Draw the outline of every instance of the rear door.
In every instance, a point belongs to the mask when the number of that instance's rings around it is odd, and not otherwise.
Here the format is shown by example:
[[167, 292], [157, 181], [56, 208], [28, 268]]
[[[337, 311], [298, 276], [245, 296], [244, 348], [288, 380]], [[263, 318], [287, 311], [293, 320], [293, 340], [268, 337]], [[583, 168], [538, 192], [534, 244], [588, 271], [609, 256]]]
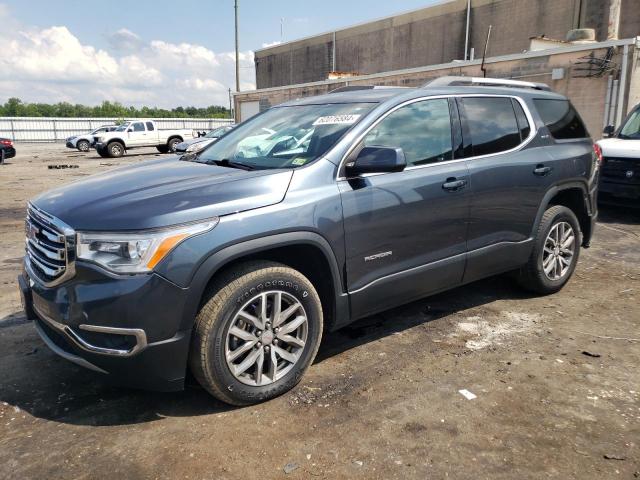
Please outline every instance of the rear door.
[[133, 122], [127, 130], [128, 134], [128, 138], [127, 142], [128, 146], [134, 146], [145, 145], [149, 143], [148, 135], [149, 135], [145, 127], [144, 122]]
[[471, 202], [468, 237], [468, 262], [465, 274], [465, 282], [471, 281], [514, 268], [525, 263], [530, 253], [532, 229], [543, 197], [561, 172], [557, 161], [553, 159], [548, 150], [548, 140], [538, 138], [533, 118], [525, 101], [516, 97], [504, 96], [470, 96], [457, 98], [463, 123], [463, 133], [471, 148], [468, 160], [471, 188]]
[[446, 98], [416, 100], [395, 108], [368, 131], [353, 151], [354, 156], [362, 146], [402, 147], [408, 166], [403, 172], [368, 175], [356, 178], [342, 179], [338, 182], [343, 204], [347, 278], [353, 318], [357, 318], [419, 298], [435, 291], [447, 289], [460, 283], [463, 275], [466, 246], [466, 225], [469, 205], [468, 174], [465, 160], [461, 158], [461, 137], [455, 104]]

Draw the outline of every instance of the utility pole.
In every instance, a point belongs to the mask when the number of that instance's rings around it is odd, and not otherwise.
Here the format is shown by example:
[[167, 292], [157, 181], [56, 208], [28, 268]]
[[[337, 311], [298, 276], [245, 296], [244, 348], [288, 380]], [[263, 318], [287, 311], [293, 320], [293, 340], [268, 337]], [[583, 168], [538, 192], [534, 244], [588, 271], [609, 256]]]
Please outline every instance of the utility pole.
[[229, 114], [230, 118], [233, 118], [233, 113], [232, 98], [232, 94], [231, 89], [230, 87], [228, 91], [229, 103]]
[[240, 91], [239, 63], [239, 51], [238, 28], [238, 0], [235, 0], [234, 4], [235, 4], [234, 8], [235, 12], [235, 66], [236, 88], [236, 92]]

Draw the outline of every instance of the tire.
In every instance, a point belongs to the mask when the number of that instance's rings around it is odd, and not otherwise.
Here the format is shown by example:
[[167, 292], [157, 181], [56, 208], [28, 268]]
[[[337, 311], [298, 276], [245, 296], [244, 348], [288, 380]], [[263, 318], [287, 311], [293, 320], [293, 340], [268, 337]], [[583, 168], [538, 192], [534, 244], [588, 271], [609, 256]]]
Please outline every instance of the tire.
[[[310, 281], [298, 271], [278, 263], [263, 261], [252, 261], [231, 270], [221, 276], [208, 291], [206, 299], [197, 316], [193, 331], [189, 360], [191, 370], [198, 382], [212, 395], [223, 402], [237, 406], [248, 405], [268, 400], [287, 392], [297, 384], [316, 356], [323, 330], [323, 316], [320, 298]], [[280, 298], [281, 312], [290, 314], [278, 325], [273, 313], [276, 298]], [[261, 298], [267, 298], [266, 318], [260, 315]], [[246, 320], [240, 311], [255, 314], [252, 320]], [[264, 331], [257, 329], [255, 325], [256, 320], [264, 327]], [[298, 327], [290, 332], [284, 330], [294, 327], [295, 323], [300, 323]], [[233, 331], [241, 333], [243, 338], [233, 335]], [[300, 322], [300, 317], [306, 317], [306, 321]]]
[[86, 140], [81, 140], [77, 142], [76, 147], [79, 151], [84, 152], [88, 152], [90, 149], [90, 142]]
[[109, 156], [109, 154], [105, 147], [101, 147], [103, 148], [97, 148], [96, 150], [99, 155], [104, 158], [108, 158]]
[[113, 141], [107, 145], [107, 152], [110, 157], [115, 158], [122, 157], [124, 153], [125, 149], [124, 145], [119, 142]]
[[182, 142], [182, 140], [178, 138], [171, 138], [166, 145], [168, 152], [173, 153], [175, 152], [176, 148], [177, 145]]
[[[520, 284], [525, 288], [534, 292], [545, 295], [557, 292], [566, 284], [573, 274], [579, 258], [582, 235], [577, 217], [569, 208], [562, 206], [552, 206], [546, 210], [542, 217], [535, 236], [535, 244], [531, 255], [526, 265], [521, 269], [519, 277]], [[564, 244], [554, 240], [561, 237], [565, 238]], [[568, 226], [572, 232], [573, 240], [569, 242], [571, 235]], [[570, 258], [568, 253], [571, 249]]]
[[156, 146], [157, 150], [161, 153], [167, 153], [169, 152], [169, 148], [168, 145], [160, 145]]

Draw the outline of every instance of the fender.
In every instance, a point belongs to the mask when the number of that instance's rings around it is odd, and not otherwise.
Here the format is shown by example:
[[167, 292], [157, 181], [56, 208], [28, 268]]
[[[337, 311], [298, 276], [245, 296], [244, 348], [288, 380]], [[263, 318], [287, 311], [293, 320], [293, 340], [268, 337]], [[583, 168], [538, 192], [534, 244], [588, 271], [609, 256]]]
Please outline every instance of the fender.
[[[179, 330], [191, 329], [200, 306], [200, 301], [211, 278], [226, 265], [239, 258], [271, 249], [294, 244], [298, 245], [303, 244], [312, 245], [320, 249], [324, 255], [331, 270], [335, 309], [333, 317], [336, 323], [347, 324], [349, 316], [349, 306], [348, 295], [343, 291], [340, 271], [333, 251], [327, 240], [317, 233], [305, 231], [300, 231], [272, 235], [242, 242], [229, 246], [215, 252], [202, 262], [192, 279], [181, 324]], [[333, 330], [335, 326], [331, 325], [328, 330]]]
[[[534, 237], [536, 229], [539, 224], [544, 213], [547, 209], [551, 199], [564, 190], [573, 189], [577, 188], [582, 192], [583, 200], [588, 216], [593, 218], [593, 211], [589, 197], [588, 188], [586, 182], [580, 181], [573, 181], [555, 185], [549, 188], [542, 200], [531, 231], [531, 238]], [[587, 247], [591, 236], [591, 232], [583, 232], [583, 246]]]

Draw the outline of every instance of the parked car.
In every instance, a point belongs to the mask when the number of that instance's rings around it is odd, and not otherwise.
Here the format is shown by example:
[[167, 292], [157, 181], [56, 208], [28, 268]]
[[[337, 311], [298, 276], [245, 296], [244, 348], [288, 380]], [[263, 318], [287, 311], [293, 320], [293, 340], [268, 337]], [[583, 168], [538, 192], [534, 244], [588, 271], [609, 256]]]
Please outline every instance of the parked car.
[[15, 148], [11, 139], [4, 138], [0, 138], [0, 163], [4, 163], [4, 160], [15, 157], [16, 153]]
[[102, 133], [109, 132], [116, 130], [119, 127], [116, 125], [104, 125], [99, 127], [87, 134], [78, 136], [71, 136], [66, 139], [66, 147], [76, 149], [83, 152], [88, 152], [95, 142], [95, 136], [96, 136]]
[[224, 125], [208, 132], [204, 135], [183, 142], [178, 144], [175, 149], [176, 153], [189, 153], [196, 152], [216, 141], [216, 140], [229, 131], [234, 128], [235, 125]]
[[[126, 385], [164, 390], [182, 389], [188, 367], [206, 390], [226, 403], [244, 405], [269, 399], [294, 387], [314, 360], [322, 337], [352, 321], [426, 296], [504, 272], [512, 272], [523, 286], [544, 296], [559, 291], [573, 275], [581, 248], [590, 244], [597, 215], [596, 195], [600, 160], [581, 119], [567, 99], [538, 84], [487, 79], [445, 78], [421, 88], [385, 88], [341, 92], [284, 103], [244, 122], [208, 148], [177, 162], [174, 158], [138, 163], [52, 190], [33, 199], [28, 206], [27, 251], [19, 283], [26, 312], [49, 347], [63, 357]], [[251, 148], [238, 149], [256, 136]]]
[[611, 201], [630, 200], [627, 204], [640, 206], [640, 154], [640, 103], [632, 110], [617, 131], [613, 125], [606, 126], [604, 133], [608, 138], [598, 141], [597, 144], [601, 150], [604, 161], [602, 169], [599, 189], [602, 201]]
[[194, 137], [193, 130], [187, 129], [158, 129], [154, 121], [144, 120], [127, 121], [111, 132], [105, 132], [95, 136], [95, 147], [99, 155], [103, 157], [120, 157], [128, 150], [141, 147], [150, 147], [155, 146], [160, 153], [175, 152], [176, 146], [183, 141]]

